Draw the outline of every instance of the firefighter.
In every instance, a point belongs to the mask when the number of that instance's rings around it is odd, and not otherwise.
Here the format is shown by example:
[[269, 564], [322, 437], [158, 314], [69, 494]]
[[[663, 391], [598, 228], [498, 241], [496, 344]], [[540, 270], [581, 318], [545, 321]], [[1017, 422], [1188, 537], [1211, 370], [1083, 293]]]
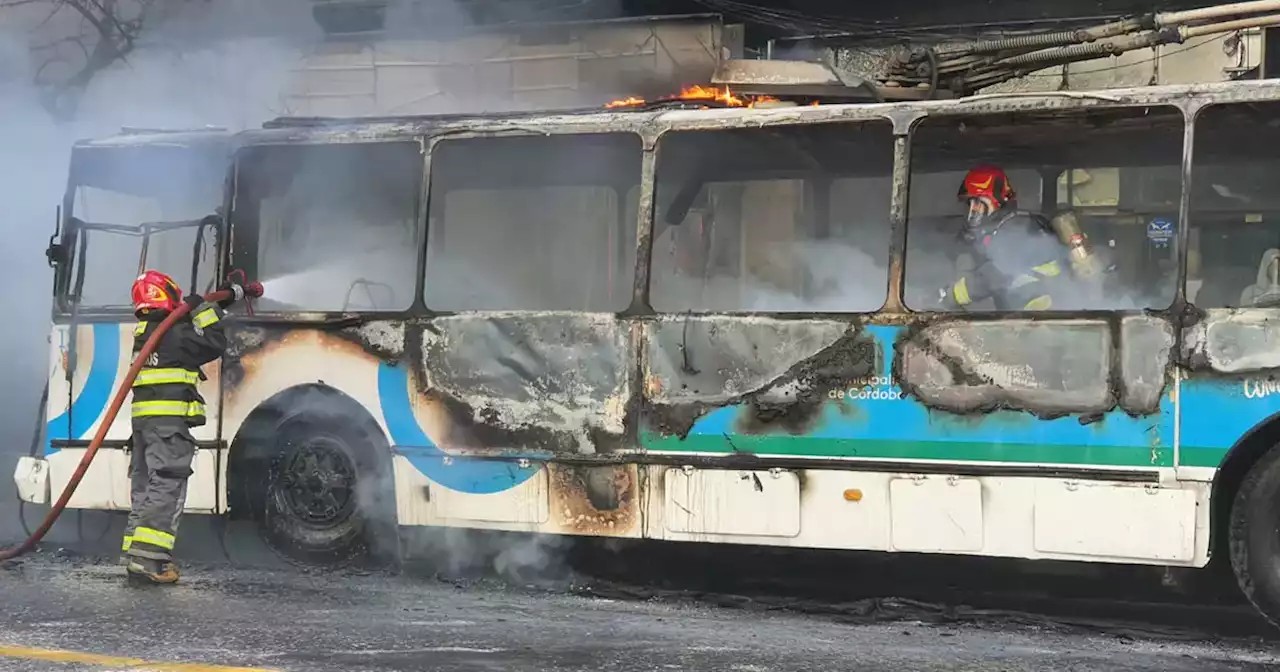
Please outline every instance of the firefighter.
[[1035, 214], [1017, 209], [1015, 192], [1005, 172], [997, 166], [979, 165], [967, 173], [958, 191], [958, 199], [968, 204], [968, 214], [961, 234], [974, 259], [973, 269], [962, 274], [951, 286], [940, 290], [940, 302], [945, 309], [963, 308], [990, 297], [998, 310], [1048, 310], [1054, 306], [1054, 295], [1070, 277], [1067, 251], [1047, 220]]
[[196, 447], [189, 429], [206, 423], [204, 401], [195, 386], [202, 379], [201, 366], [222, 357], [227, 343], [223, 321], [227, 307], [246, 296], [262, 296], [262, 286], [258, 283], [224, 285], [220, 289], [232, 291], [233, 296], [214, 305], [196, 293], [181, 299], [181, 289], [168, 275], [148, 269], [132, 285], [132, 300], [138, 321], [133, 348], [135, 358], [159, 324], [184, 301], [192, 309], [162, 336], [133, 383], [131, 485], [132, 505], [123, 540], [128, 576], [165, 584], [177, 582], [179, 574], [172, 555], [179, 519], [185, 503], [187, 484]]

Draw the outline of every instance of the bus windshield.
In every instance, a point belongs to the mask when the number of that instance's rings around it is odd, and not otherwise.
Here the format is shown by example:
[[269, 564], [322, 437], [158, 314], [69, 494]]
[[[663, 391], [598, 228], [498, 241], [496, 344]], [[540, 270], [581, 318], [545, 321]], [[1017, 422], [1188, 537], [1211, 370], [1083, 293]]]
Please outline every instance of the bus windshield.
[[156, 145], [143, 147], [77, 148], [72, 157], [72, 200], [70, 226], [63, 241], [72, 242], [71, 264], [59, 274], [67, 281], [64, 292], [82, 308], [129, 308], [129, 286], [144, 267], [164, 271], [190, 291], [205, 291], [215, 271], [216, 226], [200, 221], [220, 211], [227, 160], [222, 146], [194, 147], [175, 145]]

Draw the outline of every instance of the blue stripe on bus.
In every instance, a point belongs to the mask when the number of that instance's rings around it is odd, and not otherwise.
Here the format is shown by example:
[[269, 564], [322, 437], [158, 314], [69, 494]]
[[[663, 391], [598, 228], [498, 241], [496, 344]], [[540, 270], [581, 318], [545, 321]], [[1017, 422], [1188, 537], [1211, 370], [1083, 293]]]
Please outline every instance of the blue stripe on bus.
[[[407, 373], [404, 365], [396, 366], [383, 362], [379, 364], [378, 377], [379, 405], [396, 451], [401, 454], [418, 470], [433, 482], [451, 490], [473, 494], [492, 494], [511, 489], [525, 482], [540, 470], [540, 466], [521, 467], [513, 461], [486, 460], [451, 455], [440, 448], [426, 435], [414, 416], [410, 399]], [[452, 457], [452, 464], [444, 464], [445, 457]]]
[[[51, 445], [53, 440], [79, 439], [83, 437], [103, 413], [113, 392], [118, 370], [121, 336], [119, 323], [99, 323], [92, 326], [92, 350], [87, 377], [79, 395], [74, 399], [68, 409], [47, 423], [44, 448], [45, 456], [56, 452]], [[68, 339], [75, 339], [77, 335], [72, 327], [68, 334]]]
[[[985, 414], [961, 415], [931, 410], [915, 399], [868, 399], [826, 403], [819, 418], [801, 434], [788, 438], [796, 443], [794, 454], [804, 454], [805, 440], [850, 439], [849, 456], [857, 456], [859, 442], [910, 442], [1009, 444], [1080, 447], [1080, 458], [1072, 463], [1088, 463], [1090, 447], [1123, 449], [1123, 463], [1133, 466], [1172, 466], [1174, 406], [1169, 393], [1162, 395], [1159, 414], [1135, 418], [1118, 409], [1107, 413], [1095, 422], [1081, 424], [1077, 414], [1046, 421], [1025, 412], [1004, 410]], [[688, 434], [720, 437], [744, 435], [738, 427], [751, 421], [752, 408], [745, 406], [735, 406], [715, 410], [696, 421]], [[877, 377], [890, 377], [896, 352], [893, 346], [901, 326], [872, 326], [867, 328], [883, 355]], [[864, 388], [895, 393], [902, 392], [897, 385]], [[787, 434], [779, 428], [765, 433], [774, 436]]]
[[1267, 380], [1269, 376], [1254, 374], [1233, 379], [1192, 379], [1182, 381], [1180, 391], [1182, 403], [1180, 463], [1189, 466], [1216, 467], [1238, 440], [1255, 427], [1280, 411], [1280, 393], [1271, 393], [1251, 398], [1245, 395], [1245, 383]]

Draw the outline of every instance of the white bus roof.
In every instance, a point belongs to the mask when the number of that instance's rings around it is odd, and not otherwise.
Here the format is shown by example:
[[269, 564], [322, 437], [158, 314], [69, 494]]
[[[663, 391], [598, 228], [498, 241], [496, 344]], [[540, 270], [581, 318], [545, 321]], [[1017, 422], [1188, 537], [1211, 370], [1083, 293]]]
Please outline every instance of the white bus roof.
[[77, 148], [116, 147], [175, 144], [182, 145], [227, 142], [234, 146], [266, 144], [365, 142], [396, 139], [513, 133], [542, 134], [606, 132], [632, 132], [654, 137], [669, 130], [713, 130], [810, 123], [887, 119], [904, 124], [921, 116], [994, 114], [1096, 108], [1164, 105], [1186, 107], [1217, 103], [1280, 101], [1280, 80], [1253, 80], [1227, 82], [1078, 91], [985, 94], [950, 100], [777, 107], [733, 107], [702, 109], [675, 109], [668, 107], [697, 101], [670, 101], [636, 109], [604, 109], [379, 117], [324, 118], [278, 118], [258, 128], [234, 133], [219, 129], [133, 132], [77, 143]]

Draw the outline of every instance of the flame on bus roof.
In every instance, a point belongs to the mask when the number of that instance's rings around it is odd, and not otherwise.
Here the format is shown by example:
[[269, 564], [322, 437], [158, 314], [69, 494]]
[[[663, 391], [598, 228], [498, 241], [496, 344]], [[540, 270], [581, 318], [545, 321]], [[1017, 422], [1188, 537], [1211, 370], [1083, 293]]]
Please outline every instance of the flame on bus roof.
[[[729, 88], [706, 87], [699, 85], [693, 85], [682, 89], [679, 94], [658, 99], [660, 101], [674, 101], [678, 100], [691, 101], [713, 101], [729, 107], [755, 107], [757, 103], [780, 102], [778, 98], [764, 95], [756, 96], [745, 95], [741, 96], [734, 95]], [[622, 98], [606, 104], [605, 108], [616, 108], [637, 106], [647, 103], [645, 99], [637, 97]]]

